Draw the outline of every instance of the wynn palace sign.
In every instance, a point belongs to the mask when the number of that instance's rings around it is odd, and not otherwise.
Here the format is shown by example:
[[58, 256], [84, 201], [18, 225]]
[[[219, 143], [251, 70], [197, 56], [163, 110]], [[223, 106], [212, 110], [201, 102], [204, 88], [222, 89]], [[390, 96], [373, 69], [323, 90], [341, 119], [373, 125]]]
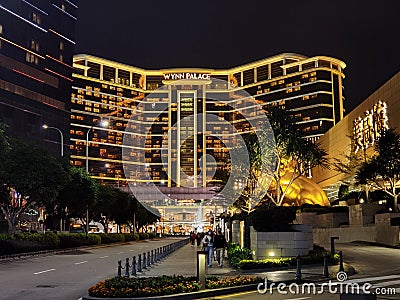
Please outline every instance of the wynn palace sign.
[[372, 146], [379, 137], [382, 131], [389, 128], [388, 124], [387, 109], [387, 103], [380, 101], [374, 105], [372, 109], [365, 112], [363, 117], [360, 116], [353, 121], [353, 132], [354, 152], [356, 153], [360, 150], [365, 151], [368, 147]]

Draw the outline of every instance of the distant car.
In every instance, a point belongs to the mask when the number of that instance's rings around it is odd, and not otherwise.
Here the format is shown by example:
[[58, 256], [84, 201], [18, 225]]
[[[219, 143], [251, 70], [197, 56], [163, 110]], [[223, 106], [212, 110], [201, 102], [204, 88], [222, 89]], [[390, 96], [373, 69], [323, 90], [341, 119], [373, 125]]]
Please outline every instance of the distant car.
[[84, 233], [86, 232], [82, 225], [83, 224], [72, 224], [70, 227], [70, 228], [69, 232], [72, 233]]

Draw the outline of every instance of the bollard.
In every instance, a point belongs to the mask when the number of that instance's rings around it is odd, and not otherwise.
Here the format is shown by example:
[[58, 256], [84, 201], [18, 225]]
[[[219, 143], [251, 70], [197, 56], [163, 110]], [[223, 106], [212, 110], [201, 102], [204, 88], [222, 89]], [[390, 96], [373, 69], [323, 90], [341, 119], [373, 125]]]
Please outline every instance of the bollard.
[[154, 262], [154, 252], [155, 251], [151, 250], [151, 263], [153, 266]]
[[125, 276], [128, 277], [130, 276], [129, 267], [130, 269], [129, 258], [126, 258], [125, 271]]
[[151, 262], [150, 259], [150, 251], [148, 251], [147, 254], [147, 267], [150, 267]]
[[324, 256], [324, 261], [323, 274], [323, 278], [329, 278], [328, 264], [328, 260], [327, 256]]
[[344, 272], [343, 258], [343, 254], [342, 251], [339, 251], [340, 260], [339, 264], [340, 262], [339, 268], [339, 272]]
[[120, 260], [118, 260], [118, 265], [117, 276], [120, 277], [121, 277], [122, 273], [122, 261]]
[[158, 258], [159, 252], [158, 253], [159, 249], [157, 249], [159, 248], [155, 249], [155, 262], [158, 262], [159, 260], [159, 256]]
[[136, 276], [137, 275], [136, 270], [136, 256], [133, 256], [132, 259], [132, 270], [131, 274], [132, 276]]
[[138, 272], [142, 272], [142, 265], [141, 254], [139, 254], [138, 257], [138, 266], [137, 270]]
[[298, 255], [296, 259], [297, 263], [296, 274], [295, 279], [297, 280], [301, 280], [302, 276], [301, 271], [300, 259], [300, 255]]
[[146, 254], [144, 251], [143, 256], [143, 263], [142, 268], [145, 269], [147, 268], [146, 258]]

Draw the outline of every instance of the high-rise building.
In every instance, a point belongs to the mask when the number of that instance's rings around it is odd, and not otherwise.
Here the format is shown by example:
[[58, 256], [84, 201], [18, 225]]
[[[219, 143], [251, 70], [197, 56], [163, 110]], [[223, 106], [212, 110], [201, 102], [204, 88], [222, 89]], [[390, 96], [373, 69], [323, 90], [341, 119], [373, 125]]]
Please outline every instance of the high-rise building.
[[[0, 0], [0, 122], [5, 123], [8, 131], [11, 135], [31, 140], [56, 153], [60, 153], [60, 133], [55, 130], [42, 130], [42, 124], [59, 129], [64, 136], [65, 145], [69, 140], [70, 106], [70, 99], [73, 67], [72, 66], [77, 7], [76, 0]], [[65, 150], [69, 149], [66, 145]]]
[[[246, 99], [250, 98], [265, 110], [272, 106], [279, 106], [289, 111], [296, 117], [298, 130], [303, 130], [309, 139], [316, 140], [344, 117], [343, 81], [345, 64], [340, 60], [326, 56], [306, 57], [302, 55], [286, 53], [255, 62], [225, 70], [203, 69], [183, 69], [147, 70], [88, 55], [75, 55], [74, 60], [74, 79], [71, 102], [71, 160], [74, 165], [83, 167], [87, 158], [90, 173], [95, 177], [124, 187], [128, 182], [138, 184], [155, 183], [167, 194], [179, 201], [207, 198], [212, 181], [205, 175], [211, 164], [216, 165], [217, 170], [223, 168], [228, 151], [223, 137], [231, 135], [229, 123], [240, 133], [251, 131], [248, 119], [252, 117], [251, 110], [245, 119], [242, 115], [243, 110], [250, 109]], [[198, 120], [189, 118], [194, 114], [212, 114], [217, 119], [201, 129], [197, 128]], [[123, 145], [126, 128], [138, 144]], [[139, 164], [143, 168], [133, 169], [125, 174], [123, 164]], [[214, 162], [198, 161], [205, 153], [214, 156]], [[101, 119], [107, 119], [110, 125], [107, 129], [100, 126]], [[214, 100], [222, 98], [230, 100], [224, 103]], [[86, 138], [90, 143], [86, 155]], [[180, 175], [181, 171], [186, 174], [185, 179]], [[180, 78], [184, 81], [176, 83]]]

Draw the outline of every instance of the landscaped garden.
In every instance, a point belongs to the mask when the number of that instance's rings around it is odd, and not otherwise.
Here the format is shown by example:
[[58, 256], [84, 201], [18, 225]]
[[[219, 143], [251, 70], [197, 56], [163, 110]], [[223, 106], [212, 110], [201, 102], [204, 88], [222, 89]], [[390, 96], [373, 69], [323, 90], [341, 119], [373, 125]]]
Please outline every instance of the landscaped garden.
[[47, 232], [45, 233], [20, 233], [13, 236], [5, 234], [0, 234], [0, 255], [7, 255], [39, 251], [50, 250], [74, 248], [91, 245], [96, 245], [126, 242], [147, 239], [151, 239], [157, 236], [153, 233], [141, 233], [137, 234], [129, 233], [107, 233], [89, 234], [87, 238], [85, 233], [61, 233], [57, 234], [52, 232]]
[[[123, 298], [146, 297], [177, 294], [180, 293], [186, 293], [199, 291], [202, 287], [195, 277], [171, 276], [162, 276], [158, 277], [138, 278], [118, 277], [114, 277], [98, 283], [96, 285], [89, 288], [89, 295], [93, 297], [115, 298], [119, 297]], [[237, 276], [224, 278], [212, 277], [206, 277], [206, 289], [211, 289], [238, 286], [261, 282], [262, 278], [251, 276]]]

